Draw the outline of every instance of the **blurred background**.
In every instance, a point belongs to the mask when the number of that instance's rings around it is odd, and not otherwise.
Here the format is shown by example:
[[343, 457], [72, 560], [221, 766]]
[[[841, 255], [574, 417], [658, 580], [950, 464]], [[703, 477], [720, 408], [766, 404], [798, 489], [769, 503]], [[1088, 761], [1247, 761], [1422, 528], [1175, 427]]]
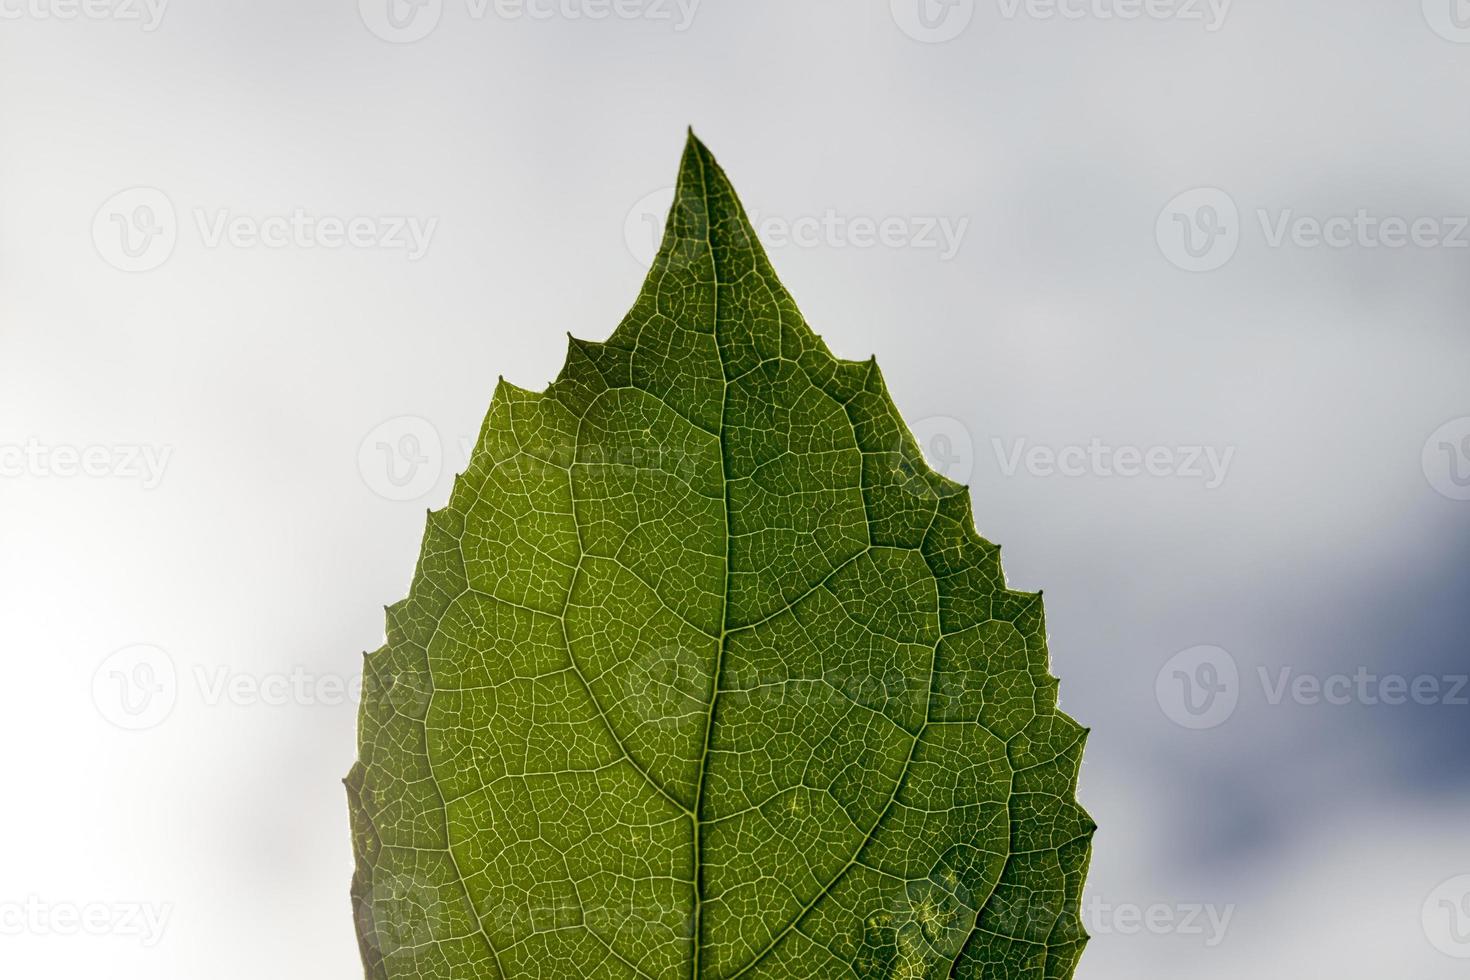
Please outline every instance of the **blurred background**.
[[972, 485], [980, 533], [1002, 544], [1010, 583], [1044, 593], [1064, 709], [1093, 729], [1080, 795], [1100, 824], [1083, 917], [1093, 937], [1078, 978], [1464, 977], [1470, 955], [1470, 335], [1469, 8], [1463, 0], [739, 0], [256, 0], [0, 0], [0, 727], [7, 763], [0, 823], [0, 974], [36, 978], [361, 978], [347, 892], [351, 861], [342, 779], [353, 759], [359, 654], [382, 642], [382, 606], [405, 595], [428, 508], [443, 505], [500, 376], [538, 390], [560, 369], [567, 334], [603, 339], [635, 297], [664, 216], [687, 124], [720, 156], [805, 315], [841, 357], [877, 355], [895, 399], [937, 467]]

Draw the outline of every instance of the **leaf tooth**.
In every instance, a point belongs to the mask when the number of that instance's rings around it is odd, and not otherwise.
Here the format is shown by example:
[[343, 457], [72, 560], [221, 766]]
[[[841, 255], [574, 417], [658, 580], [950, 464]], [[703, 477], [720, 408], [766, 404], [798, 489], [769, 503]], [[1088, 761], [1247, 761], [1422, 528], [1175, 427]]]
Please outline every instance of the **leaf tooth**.
[[567, 347], [563, 366], [555, 381], [559, 382], [569, 377], [573, 369], [573, 355], [595, 365], [595, 359], [594, 354], [606, 347], [606, 343], [576, 337], [568, 331], [567, 335]]
[[545, 392], [523, 387], [507, 380], [502, 375], [498, 377], [494, 397], [499, 397], [503, 392], [507, 395], [518, 395], [524, 397], [537, 397]]

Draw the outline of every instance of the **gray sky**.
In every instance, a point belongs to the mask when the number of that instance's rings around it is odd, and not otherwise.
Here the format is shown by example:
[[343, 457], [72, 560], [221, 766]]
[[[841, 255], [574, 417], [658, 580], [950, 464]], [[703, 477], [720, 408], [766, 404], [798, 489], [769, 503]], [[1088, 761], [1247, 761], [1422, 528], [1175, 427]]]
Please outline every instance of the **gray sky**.
[[[1080, 978], [1462, 977], [1470, 950], [1470, 705], [1470, 570], [1469, 128], [1470, 12], [1456, 2], [1121, 0], [618, 0], [252, 2], [0, 0], [0, 608], [8, 628], [0, 706], [13, 800], [0, 814], [0, 972], [12, 977], [360, 978], [346, 891], [351, 862], [341, 778], [354, 758], [353, 679], [415, 563], [425, 507], [442, 505], [499, 377], [540, 389], [560, 368], [567, 333], [604, 338], [634, 298], [690, 123], [722, 160], [808, 318], [843, 357], [878, 356], [894, 398], [938, 465], [972, 485], [980, 532], [1002, 545], [1011, 583], [1044, 591], [1064, 708], [1093, 729], [1081, 794], [1099, 823]], [[68, 908], [97, 924], [67, 928]]]

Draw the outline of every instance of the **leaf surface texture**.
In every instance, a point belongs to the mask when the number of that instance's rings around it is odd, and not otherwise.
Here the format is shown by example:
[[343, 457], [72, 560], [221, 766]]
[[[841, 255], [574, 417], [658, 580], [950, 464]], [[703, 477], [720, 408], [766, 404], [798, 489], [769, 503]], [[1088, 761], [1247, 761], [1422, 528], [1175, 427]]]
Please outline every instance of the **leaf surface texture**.
[[968, 490], [930, 471], [891, 401], [875, 362], [844, 362], [827, 351], [779, 281], [722, 169], [691, 134], [662, 248], [633, 308], [606, 343], [571, 340], [562, 374], [541, 394], [499, 384], [470, 463], [444, 509], [431, 513], [409, 597], [388, 609], [387, 644], [366, 658], [359, 761], [348, 779], [357, 866], [352, 895], [369, 980], [573, 980], [764, 980], [768, 978], [1070, 978], [1085, 941], [1077, 911], [1094, 825], [1074, 799], [1085, 731], [1058, 710], [1039, 596], [1006, 589], [996, 548], [974, 532]]

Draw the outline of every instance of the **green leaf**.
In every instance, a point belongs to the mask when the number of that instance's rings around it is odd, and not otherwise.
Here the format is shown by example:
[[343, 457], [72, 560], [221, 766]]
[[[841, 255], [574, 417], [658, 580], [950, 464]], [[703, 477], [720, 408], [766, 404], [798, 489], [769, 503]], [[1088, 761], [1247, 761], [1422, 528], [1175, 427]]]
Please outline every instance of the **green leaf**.
[[974, 533], [968, 491], [930, 471], [892, 404], [875, 363], [837, 360], [810, 329], [774, 273], [722, 169], [691, 134], [665, 239], [636, 305], [605, 344], [571, 339], [564, 371], [542, 394], [499, 384], [471, 461], [444, 509], [431, 513], [410, 597], [388, 609], [387, 645], [366, 657], [359, 760], [348, 781], [357, 865], [352, 894], [369, 978], [654, 978], [1070, 978], [1085, 941], [1077, 911], [1094, 825], [1074, 799], [1085, 732], [1058, 710], [1039, 596], [1006, 589], [997, 548]]

